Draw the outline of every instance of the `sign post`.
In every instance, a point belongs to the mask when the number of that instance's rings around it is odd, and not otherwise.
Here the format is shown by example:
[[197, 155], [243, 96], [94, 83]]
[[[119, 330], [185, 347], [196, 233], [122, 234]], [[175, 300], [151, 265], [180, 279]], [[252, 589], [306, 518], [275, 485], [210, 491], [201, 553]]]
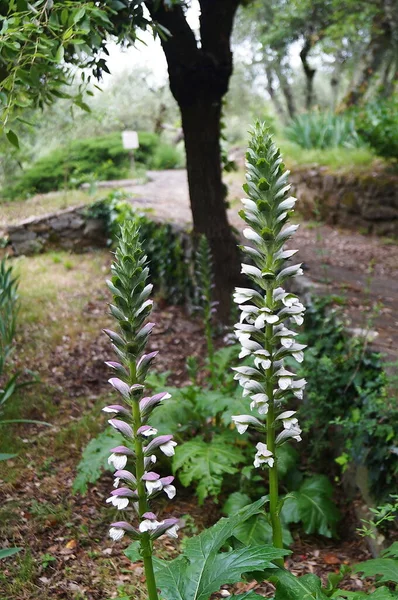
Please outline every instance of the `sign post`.
[[134, 171], [134, 149], [138, 148], [139, 144], [138, 135], [136, 131], [126, 130], [122, 132], [122, 139], [123, 147], [129, 151], [131, 167], [132, 174]]

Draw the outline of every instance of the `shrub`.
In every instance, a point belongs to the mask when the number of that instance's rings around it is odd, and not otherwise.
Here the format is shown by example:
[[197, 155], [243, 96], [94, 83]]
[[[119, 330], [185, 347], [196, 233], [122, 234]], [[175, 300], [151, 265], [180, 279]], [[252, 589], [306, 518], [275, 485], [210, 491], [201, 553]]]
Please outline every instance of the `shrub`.
[[102, 219], [105, 224], [110, 243], [117, 242], [120, 232], [120, 228], [126, 220], [135, 220], [139, 226], [141, 243], [150, 263], [152, 279], [158, 294], [165, 300], [177, 304], [183, 303], [192, 298], [193, 292], [189, 265], [187, 261], [185, 245], [186, 238], [168, 223], [161, 223], [152, 220], [142, 213], [135, 213], [131, 205], [126, 201], [123, 193], [117, 191], [111, 193], [105, 198], [97, 201], [87, 207], [86, 213], [93, 218]]
[[338, 147], [345, 147], [349, 148], [361, 146], [362, 142], [355, 128], [354, 119], [347, 115], [336, 115], [328, 112], [322, 113], [314, 112], [301, 115], [295, 118], [285, 130], [285, 134], [289, 140], [297, 144], [304, 149], [322, 149]]
[[357, 131], [366, 143], [372, 148], [376, 155], [387, 159], [398, 160], [398, 99], [392, 99], [370, 103], [357, 110], [355, 114], [355, 123]]
[[304, 420], [304, 428], [312, 433], [307, 437], [311, 457], [315, 464], [330, 464], [331, 454], [330, 448], [336, 448], [336, 439], [343, 454], [336, 460], [341, 464], [349, 463], [368, 467], [370, 490], [378, 500], [382, 500], [395, 491], [398, 472], [398, 463], [396, 459], [396, 441], [398, 434], [398, 413], [395, 399], [391, 397], [389, 382], [378, 354], [367, 350], [361, 340], [350, 337], [336, 314], [328, 309], [328, 299], [316, 299], [306, 312], [305, 331], [300, 340], [309, 345], [300, 375], [308, 379], [307, 398], [300, 411]]
[[161, 144], [157, 146], [152, 159], [150, 163], [152, 169], [159, 170], [169, 169], [173, 169], [178, 168], [183, 166], [183, 159], [179, 150], [174, 146], [170, 146], [166, 144]]
[[[75, 141], [53, 151], [49, 154], [41, 158], [23, 173], [15, 185], [5, 190], [4, 195], [8, 197], [17, 197], [35, 193], [45, 193], [65, 187], [75, 187], [88, 180], [110, 180], [128, 177], [130, 169], [130, 160], [128, 151], [123, 148], [120, 133], [113, 133], [103, 136]], [[181, 157], [176, 149], [165, 144], [160, 144], [158, 135], [150, 132], [139, 132], [139, 148], [134, 151], [135, 162], [147, 168], [154, 168], [158, 169], [173, 168], [181, 164]]]

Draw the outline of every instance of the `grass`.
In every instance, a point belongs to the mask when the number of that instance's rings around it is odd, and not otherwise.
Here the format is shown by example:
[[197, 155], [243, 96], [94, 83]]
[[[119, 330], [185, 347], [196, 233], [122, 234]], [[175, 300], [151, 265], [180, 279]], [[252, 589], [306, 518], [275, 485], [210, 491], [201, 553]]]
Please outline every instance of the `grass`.
[[313, 165], [326, 166], [333, 170], [338, 170], [350, 172], [353, 167], [360, 169], [365, 169], [381, 160], [377, 160], [370, 150], [366, 148], [333, 148], [322, 150], [316, 149], [310, 150], [306, 150], [294, 143], [282, 138], [278, 138], [274, 141], [279, 145], [286, 164], [290, 169], [296, 166]]
[[39, 216], [80, 205], [91, 203], [105, 192], [102, 190], [98, 190], [93, 194], [80, 190], [62, 190], [64, 191], [53, 192], [46, 194], [38, 194], [26, 200], [21, 200], [9, 202], [0, 202], [0, 229], [8, 225], [13, 224], [34, 216]]
[[[109, 269], [110, 253], [105, 250], [81, 255], [74, 255], [64, 252], [53, 253], [12, 259], [20, 279], [19, 293], [20, 297], [20, 310], [17, 325], [16, 347], [11, 368], [12, 372], [28, 369], [38, 373], [41, 382], [16, 393], [6, 404], [2, 419], [35, 419], [54, 423], [60, 408], [53, 400], [68, 393], [54, 386], [52, 370], [60, 367], [54, 359], [58, 350], [60, 356], [78, 340], [83, 339], [88, 346], [95, 341], [104, 325], [105, 312], [95, 311], [95, 303], [104, 300], [105, 289], [104, 282]], [[13, 451], [21, 455], [13, 461], [15, 468], [8, 468], [9, 463], [0, 462], [0, 476], [12, 482], [20, 478], [21, 457], [25, 455], [36, 435], [43, 436], [44, 447], [51, 430], [43, 426], [14, 425], [0, 427], [0, 451], [5, 452]], [[55, 448], [67, 450], [72, 445], [79, 450], [93, 433], [98, 432], [98, 418], [93, 417], [93, 399], [87, 400], [81, 399], [79, 403], [79, 409], [88, 408], [88, 415], [79, 420], [73, 419], [63, 426], [57, 436], [59, 440]], [[70, 401], [64, 410], [71, 410]], [[62, 368], [69, 368], [66, 362]]]
[[19, 293], [21, 306], [18, 321], [18, 332], [17, 341], [22, 342], [28, 337], [30, 347], [22, 350], [35, 352], [38, 346], [48, 346], [50, 350], [67, 338], [72, 339], [82, 332], [91, 333], [94, 327], [98, 333], [103, 324], [99, 325], [95, 315], [87, 315], [86, 309], [91, 301], [105, 298], [105, 280], [108, 274], [111, 252], [99, 250], [95, 252], [78, 255], [62, 252], [50, 253], [29, 257], [19, 257], [11, 260], [20, 279]]

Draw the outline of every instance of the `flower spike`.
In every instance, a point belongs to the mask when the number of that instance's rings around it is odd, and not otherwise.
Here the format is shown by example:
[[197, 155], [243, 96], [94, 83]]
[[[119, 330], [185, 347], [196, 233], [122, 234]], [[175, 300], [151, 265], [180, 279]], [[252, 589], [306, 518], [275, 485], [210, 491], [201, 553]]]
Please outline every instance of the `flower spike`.
[[[138, 229], [134, 223], [128, 222], [122, 228], [119, 243], [111, 269], [113, 278], [107, 282], [114, 299], [109, 311], [119, 324], [119, 332], [105, 330], [118, 357], [118, 362], [110, 361], [106, 363], [117, 375], [109, 379], [109, 383], [117, 391], [119, 404], [110, 404], [102, 410], [110, 415], [109, 424], [124, 436], [125, 444], [114, 448], [107, 462], [115, 468], [114, 488], [106, 502], [119, 510], [134, 510], [138, 519], [138, 528], [133, 527], [126, 521], [113, 522], [108, 533], [114, 541], [119, 541], [125, 534], [140, 542], [148, 586], [154, 591], [151, 597], [157, 598], [152, 561], [152, 541], [162, 535], [177, 536], [178, 519], [156, 520], [156, 516], [150, 511], [149, 502], [152, 497], [162, 491], [171, 499], [175, 496], [176, 490], [173, 484], [174, 476], [162, 477], [150, 469], [156, 461], [156, 451], [172, 456], [176, 445], [171, 434], [153, 438], [158, 432], [148, 422], [154, 408], [171, 396], [166, 391], [150, 397], [144, 397], [145, 381], [149, 368], [157, 355], [157, 351], [144, 353], [147, 342], [155, 324], [147, 321], [152, 309], [153, 302], [149, 298], [153, 286], [147, 283], [149, 270], [146, 265], [147, 259], [140, 246]], [[125, 468], [130, 460], [133, 472]]]
[[248, 226], [242, 233], [251, 245], [243, 247], [251, 264], [242, 263], [242, 272], [253, 283], [253, 287], [236, 288], [234, 299], [241, 312], [240, 322], [235, 325], [236, 336], [242, 347], [239, 358], [252, 358], [252, 366], [236, 367], [234, 376], [242, 387], [244, 397], [249, 396], [251, 409], [254, 415], [232, 416], [239, 433], [243, 433], [250, 427], [265, 434], [265, 440], [257, 443], [254, 464], [256, 468], [268, 467], [269, 471], [270, 493], [270, 509], [274, 546], [283, 548], [278, 502], [277, 447], [289, 440], [301, 441], [301, 431], [294, 411], [283, 408], [292, 396], [302, 398], [305, 380], [297, 380], [295, 373], [285, 367], [285, 359], [290, 356], [299, 363], [303, 360], [304, 345], [295, 343], [296, 332], [290, 330], [290, 323], [302, 324], [305, 309], [296, 295], [286, 292], [282, 286], [288, 279], [302, 274], [301, 264], [287, 264], [297, 251], [285, 249], [285, 244], [292, 236], [299, 225], [288, 225], [289, 218], [293, 212], [296, 201], [289, 193], [288, 175], [279, 152], [264, 124], [257, 123], [253, 130], [247, 154], [247, 182], [244, 187], [248, 197], [242, 201], [244, 207], [239, 214]]

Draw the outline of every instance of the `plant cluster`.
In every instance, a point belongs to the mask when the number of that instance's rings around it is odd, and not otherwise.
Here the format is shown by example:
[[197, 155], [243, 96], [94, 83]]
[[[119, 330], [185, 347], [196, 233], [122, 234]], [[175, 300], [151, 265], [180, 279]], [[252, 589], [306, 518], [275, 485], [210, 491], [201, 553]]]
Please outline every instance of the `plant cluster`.
[[[19, 308], [18, 283], [18, 278], [13, 271], [13, 268], [7, 257], [0, 260], [0, 417], [2, 417], [6, 403], [10, 401], [15, 393], [19, 390], [25, 387], [37, 382], [37, 380], [27, 379], [20, 381], [23, 371], [18, 371], [12, 374], [9, 373], [9, 362], [14, 350], [14, 340], [16, 332], [16, 325]], [[0, 419], [0, 427], [12, 423], [35, 423], [49, 425], [46, 423], [28, 419]], [[0, 461], [13, 458], [16, 454], [0, 454]], [[24, 374], [33, 375], [30, 371], [26, 370]]]
[[398, 101], [396, 97], [389, 99], [378, 99], [377, 102], [371, 102], [353, 111], [356, 128], [362, 139], [370, 146], [377, 156], [387, 159], [397, 161], [398, 159]]
[[[131, 168], [129, 153], [123, 146], [120, 131], [102, 136], [72, 141], [37, 160], [34, 164], [26, 168], [19, 177], [17, 181], [3, 191], [3, 195], [7, 197], [20, 197], [36, 193], [44, 193], [64, 188], [72, 188], [77, 187], [88, 180], [105, 180], [120, 179], [128, 176]], [[137, 167], [160, 169], [171, 169], [181, 165], [181, 158], [177, 149], [162, 142], [157, 134], [148, 132], [138, 132], [139, 146], [134, 152], [134, 156]]]
[[97, 201], [87, 207], [86, 214], [91, 217], [104, 220], [110, 244], [117, 242], [121, 227], [127, 220], [134, 220], [138, 223], [141, 243], [150, 263], [151, 275], [158, 296], [175, 304], [180, 304], [188, 301], [193, 296], [193, 289], [187, 257], [190, 244], [188, 235], [184, 235], [168, 223], [160, 223], [148, 218], [145, 214], [135, 212], [130, 204], [126, 200], [126, 195], [119, 191], [110, 193], [106, 198]]
[[[304, 428], [307, 434], [307, 446], [313, 462], [325, 466], [335, 459], [346, 468], [349, 463], [367, 466], [371, 492], [377, 499], [382, 500], [395, 491], [398, 468], [396, 457], [396, 442], [398, 434], [398, 415], [395, 398], [379, 355], [365, 348], [362, 340], [350, 337], [336, 313], [328, 308], [330, 299], [317, 299], [308, 307], [304, 332], [300, 339], [309, 346], [300, 374], [308, 379], [306, 401], [300, 409]], [[341, 447], [340, 457], [333, 454], [332, 447], [336, 454]]]
[[324, 149], [341, 147], [350, 148], [355, 148], [360, 147], [363, 143], [355, 127], [355, 121], [352, 116], [341, 114], [335, 114], [328, 112], [311, 112], [296, 116], [285, 130], [286, 138], [307, 150], [316, 149], [324, 150]]
[[[349, 569], [330, 574], [326, 586], [313, 574], [297, 577], [284, 568], [286, 522], [304, 521], [312, 513], [305, 530], [330, 535], [338, 517], [328, 505], [332, 489], [324, 476], [298, 480], [292, 484], [294, 491], [281, 497], [279, 479], [293, 472], [298, 453], [289, 443], [301, 441], [301, 432], [293, 403], [302, 397], [305, 380], [292, 371], [292, 361], [301, 365], [305, 346], [289, 326], [302, 324], [304, 308], [295, 295], [284, 291], [281, 285], [286, 279], [300, 273], [300, 265], [285, 264], [297, 252], [283, 247], [297, 227], [287, 223], [296, 200], [288, 195], [287, 175], [279, 153], [264, 126], [256, 124], [247, 156], [248, 170], [243, 216], [249, 226], [244, 232], [251, 245], [243, 247], [252, 262], [242, 264], [242, 270], [253, 283], [252, 287], [236, 288], [235, 299], [242, 315], [236, 326], [243, 366], [235, 367], [233, 378], [217, 372], [221, 361], [213, 353], [213, 364], [209, 363], [221, 390], [213, 388], [211, 377], [207, 388], [197, 390], [197, 368], [192, 359], [187, 360], [192, 383], [183, 390], [155, 391], [156, 380], [146, 375], [157, 353], [142, 354], [154, 324], [147, 321], [153, 305], [149, 297], [153, 286], [147, 284], [148, 271], [147, 260], [141, 249], [136, 224], [124, 223], [109, 286], [113, 296], [111, 312], [119, 324], [119, 332], [107, 331], [119, 360], [106, 363], [116, 374], [109, 381], [122, 397], [122, 404], [112, 404], [104, 409], [119, 439], [107, 461], [115, 468], [115, 489], [106, 501], [119, 511], [128, 510], [128, 516], [111, 524], [110, 535], [116, 542], [125, 534], [134, 540], [125, 553], [133, 560], [143, 559], [149, 600], [206, 600], [223, 585], [254, 577], [259, 581], [268, 580], [275, 585], [275, 600], [345, 598], [366, 599], [368, 594], [341, 591], [337, 588]], [[153, 557], [154, 539], [168, 532], [175, 536], [178, 523], [175, 519], [160, 520], [149, 505], [152, 497], [164, 491], [171, 499], [175, 493], [172, 477], [152, 470], [158, 449], [175, 458], [174, 470], [182, 472], [181, 481], [187, 485], [196, 478], [202, 486], [198, 474], [210, 465], [210, 455], [204, 458], [194, 451], [193, 445], [214, 441], [219, 434], [235, 440], [249, 429], [250, 433], [244, 454], [249, 455], [253, 465], [240, 469], [258, 493], [262, 493], [267, 473], [269, 496], [248, 504], [251, 499], [243, 490], [230, 496], [224, 508], [230, 516], [186, 542], [183, 552], [174, 560], [162, 561]], [[377, 577], [375, 599], [393, 600], [394, 596], [387, 586], [397, 584], [398, 550], [393, 545], [381, 558], [356, 565], [355, 572]], [[250, 403], [251, 414], [240, 414], [231, 405], [231, 396], [222, 398], [221, 389], [232, 387], [237, 380], [243, 389], [243, 398], [235, 396], [241, 406]], [[233, 598], [259, 600], [257, 593], [249, 592]], [[266, 545], [267, 529], [272, 533], [273, 545]], [[233, 420], [238, 432], [224, 426]], [[318, 516], [329, 511], [329, 523]], [[157, 376], [157, 382], [162, 388], [166, 378]], [[319, 513], [313, 512], [313, 505], [319, 503]], [[170, 397], [170, 391], [181, 396], [176, 398]], [[236, 350], [231, 347], [228, 361]], [[181, 443], [176, 449], [173, 437]], [[149, 383], [152, 391], [145, 395]]]

